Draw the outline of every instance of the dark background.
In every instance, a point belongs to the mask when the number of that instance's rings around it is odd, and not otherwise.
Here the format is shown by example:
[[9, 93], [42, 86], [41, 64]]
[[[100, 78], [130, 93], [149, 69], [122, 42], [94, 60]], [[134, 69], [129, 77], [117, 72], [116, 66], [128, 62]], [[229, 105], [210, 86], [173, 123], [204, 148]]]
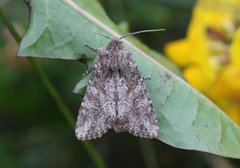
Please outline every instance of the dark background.
[[[91, 168], [96, 167], [80, 143], [76, 139], [72, 130], [41, 83], [39, 79], [33, 70], [30, 63], [25, 59], [16, 57], [18, 45], [14, 41], [6, 30], [2, 22], [0, 22], [0, 31], [1, 35], [0, 42], [0, 168], [7, 168], [16, 167], [20, 168], [81, 167]], [[130, 32], [146, 29], [164, 28], [166, 31], [156, 38], [153, 33], [138, 35], [136, 36], [147, 45], [158, 52], [162, 52], [163, 46], [167, 42], [184, 37], [186, 33], [191, 14], [195, 1], [191, 0], [110, 0], [100, 0], [100, 1], [110, 18], [118, 25], [124, 29], [128, 28]], [[110, 131], [99, 139], [91, 141], [104, 159], [108, 167], [121, 168], [147, 167], [148, 157], [151, 154], [144, 148], [144, 144], [153, 143], [157, 162], [154, 167], [171, 168], [230, 168], [239, 167], [240, 163], [238, 160], [228, 159], [200, 152], [182, 150], [171, 147], [159, 141], [154, 140], [152, 141], [138, 138], [126, 133], [116, 134], [114, 131]], [[82, 97], [71, 92], [74, 87], [84, 72], [85, 65], [71, 61], [49, 60], [38, 59], [51, 81], [64, 99], [66, 103], [71, 109], [74, 116], [76, 118]], [[11, 20], [22, 35], [26, 32], [29, 19], [28, 11], [27, 7], [23, 1], [16, 0], [8, 1], [3, 0], [0, 3], [5, 13]]]

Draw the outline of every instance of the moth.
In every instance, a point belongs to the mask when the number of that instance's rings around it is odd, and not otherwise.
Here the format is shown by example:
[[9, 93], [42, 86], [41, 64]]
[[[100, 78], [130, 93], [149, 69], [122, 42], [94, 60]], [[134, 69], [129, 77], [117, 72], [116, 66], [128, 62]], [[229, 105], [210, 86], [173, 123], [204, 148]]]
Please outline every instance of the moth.
[[146, 32], [160, 31], [163, 29], [159, 29], [155, 30], [145, 30], [125, 35], [119, 38], [112, 38], [109, 43], [106, 48], [102, 48], [96, 49], [98, 53], [96, 57], [91, 78], [90, 78], [85, 95], [82, 102], [77, 119], [75, 134], [79, 140], [88, 140], [100, 137], [109, 129], [113, 128], [117, 132], [127, 131], [136, 136], [147, 138], [154, 138], [158, 137], [159, 126], [157, 118], [153, 108], [152, 102], [148, 94], [142, 77], [134, 60], [130, 51], [123, 46], [121, 39], [129, 35]]

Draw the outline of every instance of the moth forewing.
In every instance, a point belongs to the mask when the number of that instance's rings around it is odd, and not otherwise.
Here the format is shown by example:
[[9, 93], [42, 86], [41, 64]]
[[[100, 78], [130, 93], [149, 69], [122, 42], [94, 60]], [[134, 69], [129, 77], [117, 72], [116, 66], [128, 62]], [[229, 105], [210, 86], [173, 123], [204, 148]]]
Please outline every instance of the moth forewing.
[[158, 135], [159, 127], [157, 118], [153, 108], [152, 102], [148, 94], [141, 75], [139, 71], [136, 63], [132, 56], [131, 52], [122, 45], [120, 38], [113, 38], [109, 43], [107, 47], [99, 49], [95, 62], [92, 75], [89, 81], [86, 92], [81, 105], [78, 116], [76, 130], [76, 135], [79, 140], [93, 139], [102, 136], [108, 129], [113, 128], [116, 132], [127, 131], [133, 134], [133, 135], [148, 138], [156, 138]]

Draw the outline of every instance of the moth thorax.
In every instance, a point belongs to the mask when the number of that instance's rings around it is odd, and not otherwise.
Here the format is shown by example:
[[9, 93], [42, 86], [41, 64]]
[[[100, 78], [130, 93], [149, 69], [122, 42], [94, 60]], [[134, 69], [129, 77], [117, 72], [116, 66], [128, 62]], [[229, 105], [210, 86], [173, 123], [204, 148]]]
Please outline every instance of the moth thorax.
[[115, 61], [113, 62], [109, 65], [109, 69], [112, 71], [118, 71], [119, 67], [118, 63], [119, 62]]

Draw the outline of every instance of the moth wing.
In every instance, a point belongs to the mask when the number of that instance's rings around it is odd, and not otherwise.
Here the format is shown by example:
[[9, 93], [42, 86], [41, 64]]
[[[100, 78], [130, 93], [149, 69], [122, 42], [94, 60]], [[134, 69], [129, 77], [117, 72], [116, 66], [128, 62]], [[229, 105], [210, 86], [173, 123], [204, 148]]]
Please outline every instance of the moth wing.
[[148, 94], [142, 78], [139, 71], [135, 61], [133, 59], [130, 52], [123, 52], [119, 57], [123, 59], [122, 61], [123, 63], [120, 70], [120, 76], [117, 82], [118, 94], [119, 100], [117, 106], [117, 122], [114, 128], [117, 131], [121, 131], [126, 130], [133, 134], [137, 136], [148, 138], [155, 138], [158, 136], [158, 132], [159, 128], [157, 118], [152, 105], [152, 102]]
[[112, 125], [116, 116], [116, 103], [112, 100], [114, 100], [114, 91], [113, 93], [114, 86], [113, 79], [107, 78], [103, 71], [101, 59], [99, 59], [100, 56], [98, 55], [95, 61], [92, 76], [89, 81], [86, 92], [81, 105], [78, 116], [76, 126], [76, 131], [75, 129], [76, 136], [79, 140], [94, 139], [103, 135]]

